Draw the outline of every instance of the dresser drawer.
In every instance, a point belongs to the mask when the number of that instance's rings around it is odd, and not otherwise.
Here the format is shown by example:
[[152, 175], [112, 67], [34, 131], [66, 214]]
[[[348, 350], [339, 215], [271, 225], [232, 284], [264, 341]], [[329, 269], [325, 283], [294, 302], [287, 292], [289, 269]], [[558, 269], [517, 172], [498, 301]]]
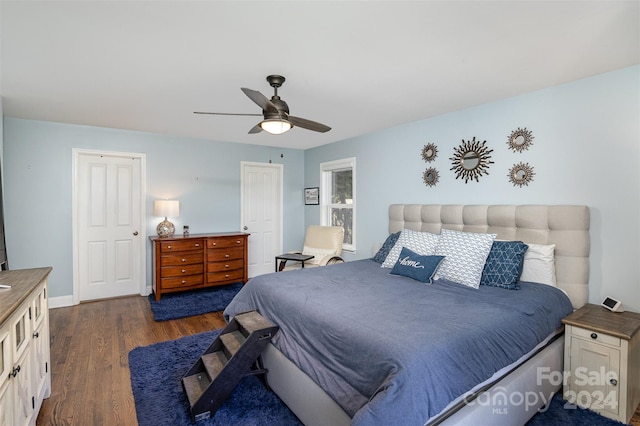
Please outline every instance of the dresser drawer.
[[231, 248], [226, 248], [211, 250], [207, 250], [207, 262], [213, 262], [230, 260], [235, 259], [242, 259], [244, 256], [244, 251], [243, 247], [229, 247]]
[[202, 262], [200, 264], [177, 266], [162, 267], [162, 277], [173, 277], [191, 275], [198, 274], [202, 274], [204, 270]]
[[609, 335], [604, 333], [596, 332], [595, 331], [573, 326], [571, 329], [571, 335], [583, 338], [596, 342], [606, 344], [620, 348], [621, 342], [620, 338]]
[[218, 248], [237, 247], [244, 247], [244, 238], [232, 237], [224, 237], [222, 238], [211, 238], [207, 240], [207, 248], [212, 249]]
[[230, 260], [226, 262], [217, 262], [207, 263], [207, 273], [215, 272], [224, 271], [229, 271], [237, 269], [241, 270], [244, 266], [244, 259], [233, 259], [235, 260]]
[[216, 272], [212, 272], [207, 274], [207, 283], [214, 283], [221, 282], [219, 283], [228, 282], [234, 282], [242, 280], [244, 276], [244, 272], [241, 268], [237, 270], [225, 271]]
[[203, 259], [202, 253], [196, 253], [186, 252], [181, 255], [161, 256], [161, 266], [164, 267], [168, 266], [187, 265], [193, 264], [202, 263]]
[[197, 275], [191, 275], [182, 277], [164, 278], [161, 279], [161, 284], [163, 289], [174, 289], [184, 287], [184, 288], [203, 285], [204, 277], [202, 273]]
[[160, 252], [163, 254], [174, 252], [189, 251], [195, 251], [203, 249], [203, 240], [199, 239], [193, 240], [189, 239], [187, 240], [180, 240], [161, 242], [160, 245]]

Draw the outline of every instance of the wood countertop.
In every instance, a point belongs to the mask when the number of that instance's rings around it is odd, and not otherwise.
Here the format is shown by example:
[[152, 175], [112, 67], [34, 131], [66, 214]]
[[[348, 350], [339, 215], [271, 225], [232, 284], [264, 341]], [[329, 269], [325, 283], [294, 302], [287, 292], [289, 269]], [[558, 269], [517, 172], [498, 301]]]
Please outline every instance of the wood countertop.
[[0, 271], [0, 284], [6, 284], [11, 285], [11, 289], [0, 289], [0, 324], [3, 324], [9, 317], [29, 295], [34, 288], [47, 278], [52, 269], [51, 267], [44, 267], [30, 269], [16, 270]]

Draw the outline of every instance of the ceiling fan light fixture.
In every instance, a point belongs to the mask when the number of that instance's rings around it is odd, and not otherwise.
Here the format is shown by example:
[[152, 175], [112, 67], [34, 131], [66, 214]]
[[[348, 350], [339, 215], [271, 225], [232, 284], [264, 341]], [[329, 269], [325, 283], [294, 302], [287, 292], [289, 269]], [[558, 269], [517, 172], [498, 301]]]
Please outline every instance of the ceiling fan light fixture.
[[288, 131], [292, 128], [292, 124], [288, 121], [283, 119], [265, 119], [259, 124], [262, 129], [269, 133], [277, 135], [284, 133]]

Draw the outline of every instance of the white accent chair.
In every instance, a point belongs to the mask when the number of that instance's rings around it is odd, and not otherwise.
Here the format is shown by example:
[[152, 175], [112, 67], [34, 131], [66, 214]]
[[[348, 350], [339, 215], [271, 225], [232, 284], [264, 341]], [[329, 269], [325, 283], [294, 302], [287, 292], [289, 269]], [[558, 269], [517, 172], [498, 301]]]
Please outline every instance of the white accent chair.
[[[338, 263], [345, 263], [341, 257], [344, 235], [344, 231], [343, 227], [337, 226], [326, 226], [312, 225], [307, 228], [302, 251], [294, 251], [289, 253], [313, 255], [313, 259], [305, 261], [304, 268], [323, 266]], [[281, 260], [278, 269], [279, 271], [295, 269], [302, 267], [300, 262]]]

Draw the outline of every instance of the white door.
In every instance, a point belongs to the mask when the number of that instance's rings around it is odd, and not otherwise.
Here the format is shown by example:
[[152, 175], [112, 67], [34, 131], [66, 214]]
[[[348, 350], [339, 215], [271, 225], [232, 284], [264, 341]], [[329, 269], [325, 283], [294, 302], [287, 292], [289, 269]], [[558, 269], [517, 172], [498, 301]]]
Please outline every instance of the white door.
[[139, 154], [113, 153], [74, 152], [76, 168], [75, 194], [76, 232], [77, 237], [74, 257], [77, 274], [74, 284], [74, 302], [144, 293], [144, 245], [142, 173], [142, 165], [143, 157]]
[[244, 231], [250, 233], [248, 241], [248, 276], [253, 277], [267, 273], [274, 272], [275, 258], [282, 251], [282, 186], [283, 164], [241, 162], [241, 215], [241, 226]]

